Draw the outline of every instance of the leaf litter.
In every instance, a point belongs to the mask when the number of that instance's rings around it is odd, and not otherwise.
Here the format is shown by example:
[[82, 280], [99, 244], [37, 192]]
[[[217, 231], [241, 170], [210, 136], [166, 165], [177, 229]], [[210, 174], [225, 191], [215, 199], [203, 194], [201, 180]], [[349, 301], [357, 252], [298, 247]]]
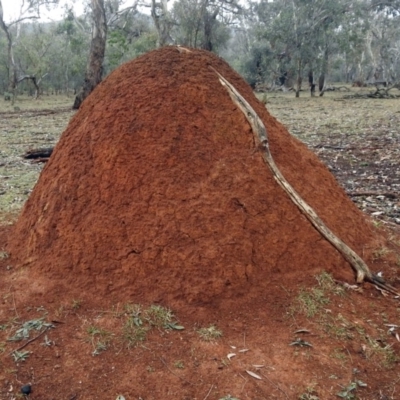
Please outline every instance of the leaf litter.
[[272, 97], [267, 105], [268, 110], [286, 126], [290, 132], [308, 145], [325, 163], [349, 196], [361, 210], [375, 218], [400, 225], [400, 132], [398, 128], [400, 124], [399, 99], [380, 100], [374, 99], [342, 99], [340, 94], [328, 92], [324, 98], [303, 98], [300, 105], [291, 94]]

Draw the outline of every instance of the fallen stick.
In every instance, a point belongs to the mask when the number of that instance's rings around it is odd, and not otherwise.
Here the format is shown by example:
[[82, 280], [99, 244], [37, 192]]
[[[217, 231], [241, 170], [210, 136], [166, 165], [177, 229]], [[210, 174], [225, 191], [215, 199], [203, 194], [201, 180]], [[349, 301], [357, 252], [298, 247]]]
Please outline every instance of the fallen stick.
[[28, 150], [23, 156], [23, 158], [28, 159], [45, 159], [50, 157], [52, 153], [54, 148], [52, 147], [47, 147], [49, 148], [44, 148], [34, 149]]
[[331, 243], [342, 255], [349, 263], [355, 272], [357, 283], [361, 283], [365, 281], [371, 282], [397, 296], [400, 296], [400, 294], [395, 288], [388, 284], [380, 277], [372, 273], [366, 263], [348, 246], [329, 229], [316, 213], [300, 196], [284, 177], [278, 168], [270, 152], [268, 138], [266, 129], [262, 121], [253, 108], [236, 89], [233, 85], [228, 82], [224, 77], [211, 67], [215, 71], [219, 78], [220, 82], [227, 90], [232, 100], [241, 110], [251, 126], [254, 134], [258, 139], [264, 160], [269, 167], [276, 181], [284, 190], [289, 196], [292, 201], [323, 237]]
[[347, 192], [348, 195], [352, 197], [365, 196], [382, 196], [390, 198], [395, 198], [400, 196], [400, 193], [390, 192], [382, 192], [370, 191], [366, 191], [364, 192]]

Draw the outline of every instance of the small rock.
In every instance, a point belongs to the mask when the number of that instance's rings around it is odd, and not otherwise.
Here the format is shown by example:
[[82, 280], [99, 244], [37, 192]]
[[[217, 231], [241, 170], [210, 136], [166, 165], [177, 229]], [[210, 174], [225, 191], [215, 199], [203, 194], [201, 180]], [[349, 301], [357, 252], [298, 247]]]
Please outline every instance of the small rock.
[[25, 385], [21, 387], [21, 390], [22, 394], [27, 395], [29, 395], [32, 391], [31, 385], [27, 384], [29, 385]]

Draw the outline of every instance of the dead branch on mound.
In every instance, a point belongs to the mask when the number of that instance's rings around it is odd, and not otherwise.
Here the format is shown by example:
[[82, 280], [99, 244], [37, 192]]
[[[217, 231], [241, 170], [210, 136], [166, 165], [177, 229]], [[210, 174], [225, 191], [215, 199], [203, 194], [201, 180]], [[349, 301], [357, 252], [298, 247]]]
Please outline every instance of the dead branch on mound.
[[323, 237], [329, 241], [343, 256], [350, 264], [353, 269], [356, 273], [356, 278], [358, 283], [365, 281], [370, 282], [400, 297], [400, 293], [395, 288], [388, 284], [380, 277], [372, 273], [366, 263], [348, 246], [329, 229], [316, 213], [300, 196], [284, 177], [275, 163], [270, 151], [267, 133], [266, 129], [261, 119], [252, 107], [236, 89], [220, 74], [213, 68], [217, 74], [221, 83], [227, 90], [232, 100], [241, 110], [252, 127], [253, 133], [257, 138], [263, 151], [263, 159], [269, 167], [272, 172], [274, 177], [277, 182], [289, 196], [292, 201]]

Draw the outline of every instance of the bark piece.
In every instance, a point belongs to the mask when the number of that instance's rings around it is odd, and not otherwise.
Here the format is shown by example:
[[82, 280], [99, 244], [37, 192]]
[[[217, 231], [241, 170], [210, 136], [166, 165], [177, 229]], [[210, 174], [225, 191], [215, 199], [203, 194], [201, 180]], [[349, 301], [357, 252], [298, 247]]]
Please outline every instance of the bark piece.
[[53, 147], [48, 147], [50, 148], [46, 148], [32, 149], [27, 151], [23, 156], [24, 159], [48, 159], [51, 155], [53, 151]]

